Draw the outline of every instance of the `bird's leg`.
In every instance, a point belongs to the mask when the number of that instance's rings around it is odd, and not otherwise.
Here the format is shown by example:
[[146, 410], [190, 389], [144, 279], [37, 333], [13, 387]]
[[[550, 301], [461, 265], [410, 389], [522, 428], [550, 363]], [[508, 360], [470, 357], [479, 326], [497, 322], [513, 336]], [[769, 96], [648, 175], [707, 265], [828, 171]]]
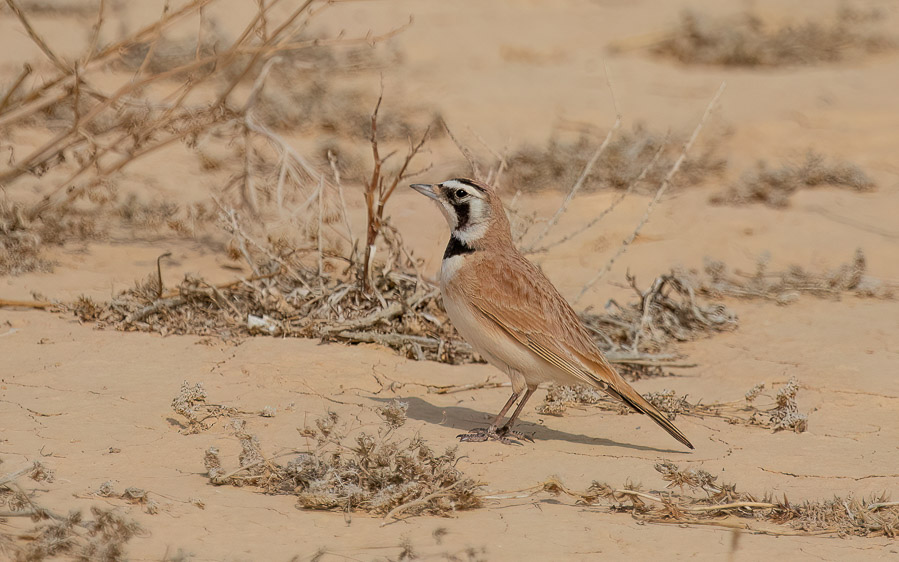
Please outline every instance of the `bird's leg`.
[[477, 442], [486, 441], [489, 439], [498, 439], [497, 427], [507, 412], [519, 397], [520, 393], [513, 391], [513, 394], [496, 417], [489, 428], [477, 428], [473, 429], [467, 433], [458, 436], [459, 440], [465, 442]]
[[528, 387], [521, 401], [506, 424], [495, 433], [502, 439], [511, 436], [533, 442], [533, 439], [520, 433], [512, 431], [513, 426], [523, 408], [531, 396], [536, 390], [536, 386], [532, 387]]

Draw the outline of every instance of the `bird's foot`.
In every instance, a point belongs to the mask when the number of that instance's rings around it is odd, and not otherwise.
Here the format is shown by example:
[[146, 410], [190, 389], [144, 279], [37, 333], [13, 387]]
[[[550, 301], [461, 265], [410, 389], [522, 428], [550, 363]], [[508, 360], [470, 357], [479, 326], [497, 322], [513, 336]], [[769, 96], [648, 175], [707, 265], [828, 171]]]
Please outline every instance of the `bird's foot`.
[[507, 425], [501, 428], [496, 432], [497, 436], [501, 439], [507, 439], [514, 438], [520, 440], [527, 441], [533, 443], [534, 439], [530, 436], [513, 430]]
[[531, 438], [510, 430], [505, 427], [499, 430], [492, 426], [489, 428], [475, 428], [466, 433], [457, 436], [461, 442], [484, 442], [490, 440], [494, 440], [509, 445], [523, 445], [518, 439], [522, 439], [534, 442]]

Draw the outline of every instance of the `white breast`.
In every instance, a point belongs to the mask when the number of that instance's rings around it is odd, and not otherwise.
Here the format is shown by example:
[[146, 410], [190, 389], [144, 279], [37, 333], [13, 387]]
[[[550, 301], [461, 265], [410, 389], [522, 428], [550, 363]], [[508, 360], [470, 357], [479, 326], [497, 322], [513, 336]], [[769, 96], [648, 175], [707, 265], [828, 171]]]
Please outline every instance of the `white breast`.
[[455, 274], [462, 267], [466, 255], [457, 255], [445, 259], [442, 261], [440, 273], [440, 279], [441, 289], [454, 278]]

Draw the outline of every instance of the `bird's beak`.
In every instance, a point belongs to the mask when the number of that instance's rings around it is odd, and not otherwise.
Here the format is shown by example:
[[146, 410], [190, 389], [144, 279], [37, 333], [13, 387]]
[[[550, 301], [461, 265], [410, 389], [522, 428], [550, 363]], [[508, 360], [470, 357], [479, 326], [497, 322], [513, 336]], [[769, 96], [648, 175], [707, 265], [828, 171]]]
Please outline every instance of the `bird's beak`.
[[438, 200], [438, 195], [436, 191], [436, 185], [428, 184], [411, 184], [410, 187], [422, 194], [432, 199]]

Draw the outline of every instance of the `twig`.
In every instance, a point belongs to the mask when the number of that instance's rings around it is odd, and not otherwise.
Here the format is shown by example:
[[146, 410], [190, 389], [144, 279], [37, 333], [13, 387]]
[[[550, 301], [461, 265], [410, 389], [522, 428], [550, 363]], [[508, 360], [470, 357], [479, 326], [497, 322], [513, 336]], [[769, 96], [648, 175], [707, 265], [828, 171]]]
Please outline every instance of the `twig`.
[[97, 18], [91, 32], [91, 35], [85, 55], [81, 63], [82, 67], [86, 66], [90, 61], [97, 47], [100, 31], [104, 20], [105, 0], [99, 0], [99, 3], [97, 13]]
[[237, 222], [235, 209], [230, 209], [225, 211], [230, 223], [230, 225], [236, 235], [239, 250], [254, 274], [258, 276], [260, 272], [255, 262], [250, 255], [245, 242], [248, 237], [242, 236], [243, 232]]
[[418, 292], [411, 297], [405, 302], [393, 302], [389, 306], [377, 310], [361, 318], [330, 326], [324, 329], [325, 333], [334, 334], [341, 332], [350, 331], [370, 326], [382, 320], [388, 320], [402, 313], [405, 308], [413, 308], [419, 304], [424, 300], [435, 295], [435, 292]]
[[550, 231], [556, 224], [562, 215], [566, 211], [568, 206], [575, 195], [580, 189], [591, 171], [596, 162], [608, 146], [615, 132], [620, 128], [621, 122], [621, 116], [618, 116], [614, 124], [601, 144], [590, 158], [576, 181], [557, 210], [545, 226], [543, 230], [527, 247], [522, 250], [525, 252], [531, 252], [534, 246], [540, 242]]
[[158, 284], [157, 291], [157, 299], [162, 298], [163, 290], [163, 282], [161, 270], [161, 259], [172, 256], [172, 252], [168, 251], [157, 257], [157, 280]]
[[46, 309], [56, 306], [56, 304], [48, 301], [21, 301], [4, 299], [0, 298], [0, 308], [23, 308]]
[[483, 179], [483, 176], [475, 158], [468, 147], [461, 143], [453, 133], [445, 119], [442, 119], [441, 122], [445, 130], [460, 152], [467, 161], [471, 169], [471, 172], [475, 179], [479, 180]]
[[889, 507], [894, 507], [899, 506], [899, 501], [895, 501], [891, 502], [885, 502], [875, 503], [868, 506], [867, 507], [868, 510], [873, 511], [884, 508]]
[[39, 462], [35, 461], [29, 465], [18, 470], [7, 474], [1, 477], [0, 478], [0, 486], [5, 486], [10, 483], [22, 476], [34, 470], [39, 466]]
[[646, 165], [641, 172], [615, 200], [604, 210], [599, 215], [576, 230], [556, 241], [534, 249], [530, 252], [538, 253], [547, 251], [572, 239], [595, 226], [606, 216], [614, 210], [635, 188], [655, 165], [662, 153], [666, 145], [666, 142], [662, 142], [653, 157]]
[[0, 102], [0, 112], [3, 111], [14, 94], [28, 76], [32, 73], [33, 69], [29, 63], [25, 63], [21, 72], [9, 89]]
[[70, 67], [52, 51], [40, 35], [34, 29], [20, 8], [14, 0], [6, 0], [8, 5], [25, 29], [29, 36], [40, 49], [50, 60], [57, 68], [63, 72], [67, 73], [71, 71]]
[[409, 147], [405, 159], [398, 172], [395, 173], [391, 182], [388, 187], [382, 172], [382, 166], [393, 153], [380, 157], [377, 136], [377, 122], [379, 110], [383, 99], [383, 81], [382, 81], [378, 99], [371, 116], [371, 132], [370, 139], [373, 161], [373, 166], [371, 178], [364, 186], [365, 190], [364, 195], [367, 213], [366, 246], [363, 258], [362, 281], [363, 292], [370, 294], [373, 288], [371, 284], [372, 266], [376, 249], [375, 243], [384, 225], [384, 210], [387, 202], [400, 182], [411, 175], [407, 172], [409, 164], [421, 150], [428, 138], [431, 127], [427, 127], [417, 145], [409, 138]]
[[390, 519], [395, 518], [404, 511], [413, 507], [426, 504], [435, 498], [447, 495], [455, 488], [462, 484], [467, 484], [467, 480], [459, 480], [453, 484], [440, 489], [432, 493], [420, 498], [400, 505], [394, 508], [383, 517], [384, 521], [379, 525], [382, 527], [391, 523]]
[[347, 233], [350, 245], [354, 253], [356, 241], [348, 216], [348, 210], [344, 196], [342, 183], [336, 157], [330, 149], [327, 152], [328, 159], [333, 173], [340, 203], [342, 216]]
[[726, 88], [726, 82], [722, 82], [719, 88], [706, 109], [703, 115], [690, 137], [685, 144], [681, 153], [663, 180], [653, 199], [649, 203], [643, 216], [631, 235], [623, 241], [617, 252], [605, 265], [602, 270], [585, 284], [573, 302], [578, 303], [586, 292], [610, 270], [616, 259], [622, 255], [637, 236], [642, 228], [646, 224], [653, 209], [669, 186], [672, 179], [685, 159], [689, 150], [694, 143], [716, 104]]
[[323, 237], [322, 228], [324, 208], [324, 196], [325, 186], [324, 177], [322, 174], [320, 177], [318, 193], [318, 226], [317, 233], [318, 255], [318, 275], [321, 291], [324, 292], [324, 270]]
[[[257, 51], [251, 58], [242, 72], [238, 73], [219, 96], [214, 106], [223, 106], [233, 90], [251, 70], [265, 51]], [[262, 45], [267, 45], [276, 40], [279, 35], [287, 28], [312, 4], [313, 0], [307, 0], [293, 11], [280, 26], [279, 25], [265, 41]], [[272, 7], [276, 2], [273, 2], [263, 9], [259, 9], [253, 23], [260, 21], [264, 16], [266, 11]], [[243, 41], [239, 40], [235, 47]]]
[[131, 324], [142, 321], [149, 316], [161, 310], [169, 308], [176, 308], [187, 303], [187, 298], [179, 297], [164, 299], [159, 299], [137, 311], [125, 317], [124, 324]]
[[617, 101], [607, 67], [605, 70], [606, 80], [616, 113], [616, 121], [601, 144], [594, 153], [583, 169], [581, 174], [565, 198], [560, 206], [545, 226], [543, 230], [523, 251], [527, 252], [531, 251], [550, 231], [556, 224], [567, 209], [568, 206], [575, 195], [581, 188], [586, 179], [589, 175], [593, 167], [607, 147], [611, 140], [614, 134], [621, 127], [622, 116], [618, 108]]
[[441, 344], [441, 339], [419, 336], [399, 334], [385, 334], [374, 332], [364, 332], [345, 330], [332, 335], [342, 339], [355, 342], [368, 343], [375, 343], [391, 347], [400, 347], [407, 344], [414, 343], [432, 349], [437, 349]]
[[[144, 56], [142, 61], [132, 78], [132, 81], [137, 79], [142, 75], [155, 55], [158, 46], [162, 35], [162, 30], [160, 27], [156, 32]], [[170, 7], [169, 1], [165, 0], [163, 5], [161, 18], [164, 18]]]
[[772, 509], [778, 507], [776, 504], [761, 502], [751, 502], [745, 501], [743, 502], [735, 502], [726, 504], [703, 506], [679, 506], [679, 509], [692, 512], [710, 512], [744, 508], [757, 509]]

